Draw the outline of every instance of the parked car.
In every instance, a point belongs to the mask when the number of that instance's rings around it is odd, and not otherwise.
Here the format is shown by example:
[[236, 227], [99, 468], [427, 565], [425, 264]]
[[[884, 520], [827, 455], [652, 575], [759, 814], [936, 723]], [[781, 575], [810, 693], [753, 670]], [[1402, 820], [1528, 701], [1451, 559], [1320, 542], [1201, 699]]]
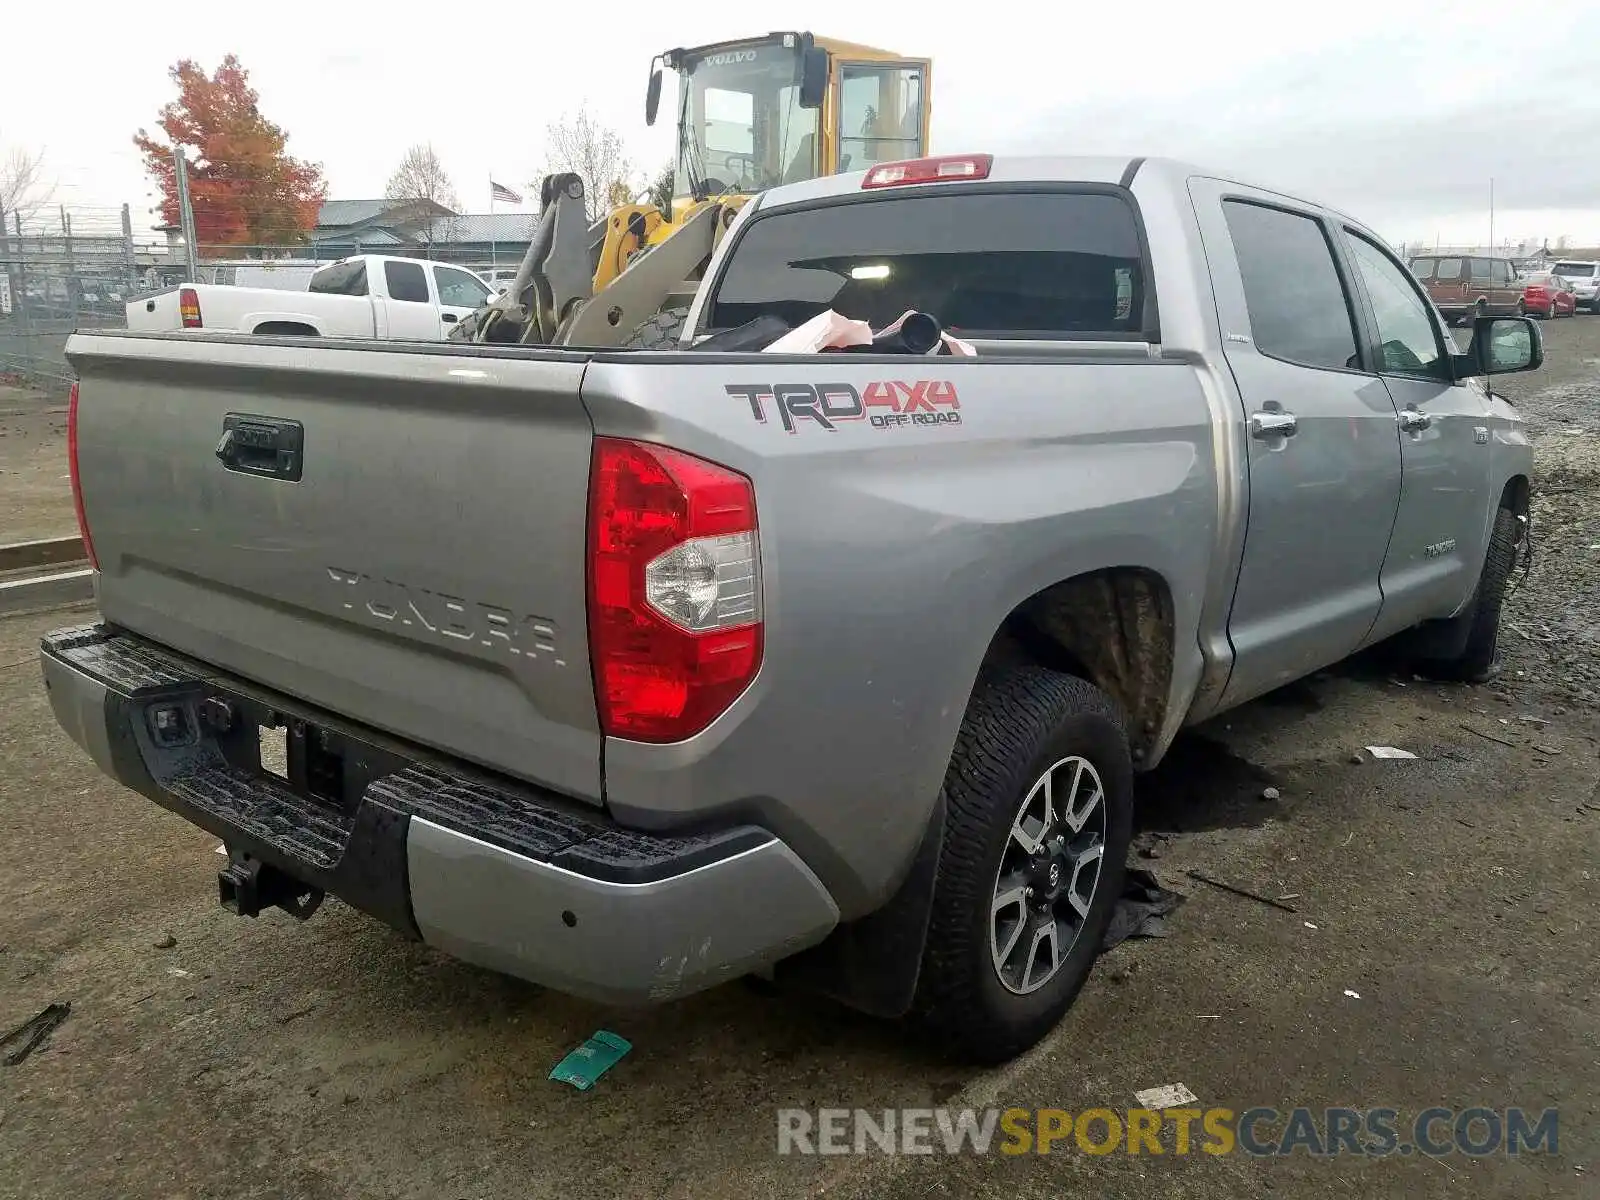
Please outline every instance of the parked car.
[[1518, 314], [1521, 310], [1523, 291], [1512, 260], [1504, 258], [1451, 255], [1417, 255], [1410, 259], [1411, 271], [1423, 284], [1429, 296], [1442, 314], [1453, 323], [1485, 316]]
[[1592, 313], [1600, 312], [1600, 263], [1581, 260], [1558, 260], [1548, 269], [1572, 285], [1576, 304], [1587, 309]]
[[362, 255], [329, 264], [311, 275], [304, 291], [294, 292], [271, 288], [186, 283], [135, 299], [126, 306], [128, 328], [138, 331], [206, 330], [280, 336], [310, 336], [442, 341], [459, 320], [474, 311], [492, 295], [486, 285], [470, 271], [451, 265], [401, 257]]
[[487, 268], [479, 270], [475, 273], [482, 279], [495, 295], [503, 294], [507, 288], [514, 282], [518, 271], [518, 267]]
[[[305, 918], [326, 892], [462, 959], [612, 1003], [663, 1001], [755, 972], [927, 1025], [951, 1054], [993, 1063], [1049, 1032], [1087, 981], [1122, 889], [1138, 771], [1158, 764], [1179, 730], [1394, 636], [1434, 674], [1477, 681], [1494, 674], [1501, 598], [1523, 537], [1533, 459], [1522, 419], [1482, 378], [1542, 361], [1541, 329], [1526, 317], [1481, 318], [1464, 354], [1384, 239], [1340, 212], [1166, 160], [973, 156], [908, 161], [773, 189], [751, 199], [715, 250], [675, 351], [357, 342], [280, 347], [265, 339], [75, 333], [67, 441], [75, 505], [97, 582], [100, 622], [47, 634], [40, 654], [56, 718], [105, 772], [222, 839], [221, 901], [246, 916], [276, 905]], [[913, 309], [932, 314], [976, 348], [977, 357], [696, 351], [702, 337], [797, 325], [831, 311], [881, 328]], [[287, 745], [287, 768], [260, 755], [266, 737]]]
[[1521, 312], [1526, 315], [1536, 315], [1549, 320], [1560, 316], [1573, 316], [1576, 311], [1576, 298], [1570, 284], [1557, 275], [1549, 273], [1534, 273], [1523, 276], [1522, 281], [1524, 288]]

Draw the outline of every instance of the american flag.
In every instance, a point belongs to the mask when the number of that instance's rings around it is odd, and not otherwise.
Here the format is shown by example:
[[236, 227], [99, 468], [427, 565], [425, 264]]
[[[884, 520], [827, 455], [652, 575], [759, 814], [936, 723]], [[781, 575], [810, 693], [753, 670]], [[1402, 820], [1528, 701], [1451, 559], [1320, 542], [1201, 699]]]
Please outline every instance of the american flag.
[[521, 204], [523, 198], [519, 194], [507, 187], [491, 180], [491, 193], [492, 199], [508, 203]]

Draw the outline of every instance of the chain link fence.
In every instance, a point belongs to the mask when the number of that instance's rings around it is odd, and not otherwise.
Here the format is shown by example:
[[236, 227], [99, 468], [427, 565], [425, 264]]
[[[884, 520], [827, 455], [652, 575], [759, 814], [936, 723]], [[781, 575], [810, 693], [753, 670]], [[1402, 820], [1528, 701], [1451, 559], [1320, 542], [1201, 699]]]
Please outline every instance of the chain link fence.
[[[63, 354], [72, 331], [126, 327], [127, 304], [143, 295], [190, 280], [184, 248], [151, 229], [134, 236], [128, 206], [114, 207], [52, 207], [21, 218], [16, 213], [0, 214], [0, 382], [24, 382], [51, 390], [67, 390], [74, 376]], [[482, 272], [494, 266], [512, 270], [521, 262], [535, 218], [521, 214], [502, 214], [497, 217], [465, 216], [440, 219], [423, 243], [409, 242], [390, 236], [313, 238], [300, 245], [199, 245], [194, 282], [303, 291], [316, 268], [357, 252], [382, 253], [455, 263]]]
[[99, 210], [74, 211], [65, 208], [26, 219], [7, 213], [0, 239], [0, 378], [16, 379], [54, 390], [66, 390], [72, 376], [63, 354], [66, 338], [75, 329], [114, 328], [125, 326], [125, 303], [145, 285], [139, 250], [130, 233], [126, 208], [120, 215]]

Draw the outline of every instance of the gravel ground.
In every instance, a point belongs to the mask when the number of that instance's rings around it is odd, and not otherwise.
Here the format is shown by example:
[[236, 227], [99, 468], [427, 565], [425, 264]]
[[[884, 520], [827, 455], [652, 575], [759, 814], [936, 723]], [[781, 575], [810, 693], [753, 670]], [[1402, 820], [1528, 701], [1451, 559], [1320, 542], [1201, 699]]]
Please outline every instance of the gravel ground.
[[1546, 327], [1550, 348], [1546, 366], [1538, 372], [1507, 378], [1499, 387], [1524, 413], [1536, 436], [1536, 483], [1530, 519], [1535, 550], [1531, 572], [1507, 604], [1506, 649], [1530, 683], [1590, 707], [1600, 700], [1600, 507], [1600, 318], [1584, 314]]
[[32, 390], [0, 385], [0, 543], [64, 536], [76, 531], [64, 450], [66, 411], [65, 399]]
[[[1283, 690], [1186, 735], [1140, 788], [1142, 865], [1190, 895], [1162, 940], [1129, 942], [1109, 954], [1060, 1028], [1035, 1051], [997, 1072], [959, 1072], [910, 1049], [894, 1030], [814, 1002], [732, 986], [657, 1010], [610, 1011], [473, 969], [414, 945], [334, 902], [304, 926], [279, 913], [244, 922], [216, 906], [214, 840], [104, 779], [53, 723], [34, 665], [38, 634], [83, 616], [55, 612], [0, 621], [0, 1031], [63, 999], [73, 1012], [39, 1052], [0, 1073], [0, 1197], [104, 1197], [651, 1197], [1062, 1197], [1324, 1200], [1328, 1196], [1595, 1197], [1596, 1094], [1600, 1092], [1600, 895], [1596, 612], [1600, 612], [1596, 440], [1600, 418], [1600, 317], [1551, 325], [1547, 367], [1502, 384], [1535, 424], [1540, 465], [1534, 569], [1510, 604], [1506, 673], [1487, 689], [1431, 684], [1362, 661]], [[1181, 1081], [1209, 1106], [1561, 1106], [1560, 1156], [1258, 1160], [1245, 1157], [791, 1158], [776, 1155], [776, 1106], [989, 1105], [1128, 1108], [1137, 1089]], [[0, 470], [28, 474], [47, 498], [0, 512], [33, 512], [38, 537], [72, 529], [59, 471], [59, 414], [35, 412], [32, 448], [0, 438]], [[548, 1083], [549, 1067], [598, 1027], [622, 1032], [636, 1047], [590, 1094]], [[1193, 884], [1189, 868], [1294, 902], [1295, 914]], [[1356, 748], [1384, 742], [1415, 751], [1415, 762], [1352, 762]]]

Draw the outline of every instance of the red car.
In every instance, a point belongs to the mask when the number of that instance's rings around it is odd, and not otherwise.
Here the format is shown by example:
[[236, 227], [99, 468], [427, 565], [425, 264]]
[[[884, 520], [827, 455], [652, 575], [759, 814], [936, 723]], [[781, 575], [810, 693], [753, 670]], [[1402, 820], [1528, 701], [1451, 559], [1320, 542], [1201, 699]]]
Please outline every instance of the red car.
[[1546, 273], [1526, 275], [1523, 281], [1525, 285], [1519, 311], [1526, 315], [1538, 315], [1550, 320], [1560, 316], [1573, 316], [1576, 311], [1576, 297], [1569, 283], [1560, 276]]

